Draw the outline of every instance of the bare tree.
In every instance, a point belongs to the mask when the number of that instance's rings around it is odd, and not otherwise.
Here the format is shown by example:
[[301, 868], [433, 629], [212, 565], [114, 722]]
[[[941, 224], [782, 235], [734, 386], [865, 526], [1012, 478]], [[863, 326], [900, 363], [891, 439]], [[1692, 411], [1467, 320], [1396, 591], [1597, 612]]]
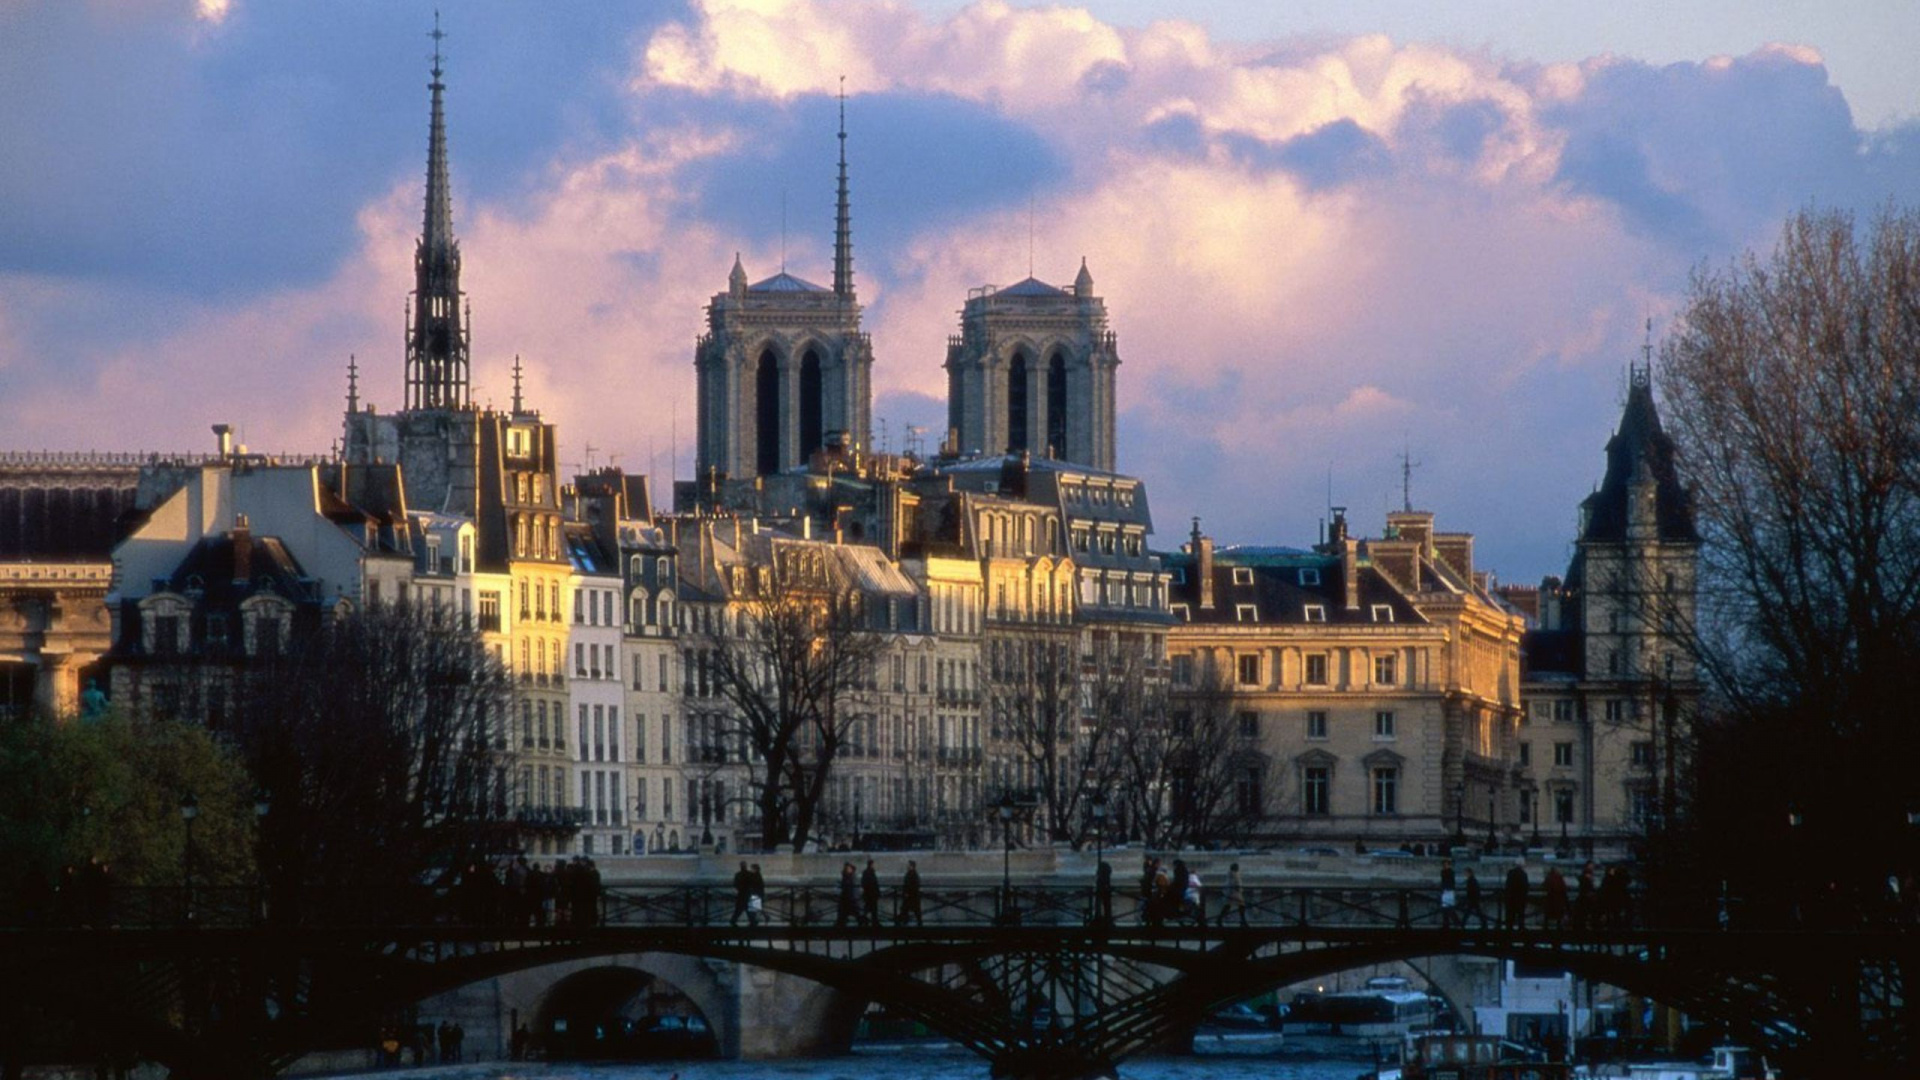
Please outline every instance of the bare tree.
[[1849, 214], [1807, 211], [1790, 218], [1773, 253], [1696, 274], [1686, 309], [1662, 352], [1662, 376], [1674, 432], [1690, 472], [1703, 539], [1702, 621], [1711, 629], [1703, 654], [1726, 720], [1703, 731], [1696, 807], [1704, 824], [1727, 827], [1760, 822], [1773, 832], [1804, 821], [1799, 841], [1810, 858], [1834, 857], [1837, 878], [1886, 868], [1841, 866], [1837, 853], [1903, 845], [1913, 793], [1910, 766], [1920, 748], [1920, 730], [1908, 720], [1920, 686], [1920, 214], [1889, 209], [1877, 216], [1863, 239]]
[[1083, 731], [1082, 664], [1077, 646], [1078, 636], [1071, 628], [1032, 628], [998, 635], [988, 642], [987, 707], [1010, 770], [1003, 781], [1004, 793], [1033, 803], [1026, 811], [1050, 841], [1076, 842], [1083, 826], [1078, 820], [1082, 801], [1090, 796], [1085, 765], [1096, 757], [1090, 741], [1098, 738], [1094, 731]]
[[1125, 792], [1129, 822], [1134, 834], [1152, 847], [1200, 847], [1243, 840], [1265, 819], [1273, 788], [1268, 761], [1256, 748], [1256, 740], [1241, 734], [1241, 718], [1230, 685], [1219, 673], [1211, 673], [1197, 686], [1163, 698], [1165, 711], [1143, 710], [1135, 716], [1136, 724], [1114, 743], [1123, 758], [1121, 788]]
[[862, 719], [861, 693], [872, 685], [883, 638], [871, 629], [862, 593], [816, 545], [774, 545], [769, 565], [744, 568], [734, 600], [710, 632], [695, 638], [696, 660], [710, 695], [696, 698], [691, 710], [725, 749], [709, 755], [709, 765], [720, 766], [730, 757], [746, 770], [763, 846], [790, 843], [802, 850], [817, 830], [834, 763], [847, 743], [853, 724]]
[[478, 635], [426, 609], [385, 606], [328, 619], [278, 659], [249, 670], [236, 687], [234, 731], [255, 780], [271, 798], [271, 809], [261, 823], [262, 872], [283, 908], [296, 900], [302, 908], [417, 885], [513, 847], [511, 786], [513, 771], [505, 734], [513, 683]]

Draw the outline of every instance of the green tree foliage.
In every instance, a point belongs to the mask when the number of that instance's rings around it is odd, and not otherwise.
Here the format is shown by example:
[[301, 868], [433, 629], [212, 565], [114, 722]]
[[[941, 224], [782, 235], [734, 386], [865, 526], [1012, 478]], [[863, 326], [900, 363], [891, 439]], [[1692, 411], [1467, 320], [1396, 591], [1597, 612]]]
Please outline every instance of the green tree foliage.
[[161, 886], [181, 885], [187, 830], [180, 809], [183, 796], [193, 794], [199, 812], [194, 824], [194, 881], [204, 885], [245, 884], [252, 879], [253, 787], [237, 754], [200, 727], [172, 722], [135, 723], [110, 712], [89, 720], [33, 715], [0, 726], [0, 811], [0, 874], [11, 889], [25, 889], [31, 877], [50, 884], [67, 868], [97, 859], [109, 866], [115, 884]]
[[1661, 356], [1666, 408], [1694, 496], [1702, 536], [1702, 661], [1718, 701], [1720, 720], [1703, 724], [1696, 760], [1692, 847], [1708, 870], [1728, 876], [1776, 873], [1780, 857], [1843, 889], [1866, 889], [1904, 861], [1914, 840], [1906, 815], [1920, 806], [1912, 771], [1920, 746], [1912, 709], [1920, 697], [1920, 213], [1888, 210], [1861, 235], [1847, 213], [1807, 211], [1790, 218], [1773, 253], [1695, 275], [1688, 303]]

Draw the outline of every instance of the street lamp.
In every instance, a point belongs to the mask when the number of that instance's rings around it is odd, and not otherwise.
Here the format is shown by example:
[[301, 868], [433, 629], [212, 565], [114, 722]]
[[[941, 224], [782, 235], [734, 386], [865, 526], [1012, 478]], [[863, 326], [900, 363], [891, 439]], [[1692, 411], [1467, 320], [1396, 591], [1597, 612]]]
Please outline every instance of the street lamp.
[[855, 786], [853, 794], [853, 826], [852, 833], [853, 845], [856, 850], [862, 849], [860, 841], [863, 797], [858, 778], [855, 778]]
[[1090, 803], [1096, 849], [1096, 893], [1094, 909], [1096, 919], [1111, 920], [1110, 898], [1108, 892], [1111, 883], [1110, 876], [1104, 876], [1102, 872], [1104, 865], [1104, 823], [1108, 809], [1105, 793], [1096, 793]]
[[1455, 845], [1461, 847], [1465, 846], [1464, 822], [1466, 793], [1466, 786], [1464, 780], [1456, 782], [1453, 789], [1456, 815]]
[[1010, 857], [1012, 845], [1011, 823], [1015, 812], [1015, 803], [1010, 792], [1005, 792], [997, 805], [997, 813], [1003, 833], [1003, 888], [1001, 896], [1000, 922], [1005, 923], [1011, 922], [1014, 914], [1012, 900], [1010, 873]]
[[254, 810], [256, 817], [255, 854], [255, 918], [263, 922], [267, 909], [265, 887], [265, 861], [267, 850], [263, 835], [266, 819], [271, 810], [271, 794], [263, 788], [256, 791], [254, 799]]
[[196, 797], [189, 791], [183, 795], [179, 804], [179, 812], [184, 823], [185, 837], [183, 861], [184, 912], [186, 921], [190, 922], [194, 919], [193, 902], [193, 858], [194, 854], [193, 823], [199, 814], [199, 805]]
[[1489, 805], [1487, 849], [1490, 853], [1496, 847], [1496, 835], [1497, 801], [1498, 789], [1496, 785], [1489, 784]]

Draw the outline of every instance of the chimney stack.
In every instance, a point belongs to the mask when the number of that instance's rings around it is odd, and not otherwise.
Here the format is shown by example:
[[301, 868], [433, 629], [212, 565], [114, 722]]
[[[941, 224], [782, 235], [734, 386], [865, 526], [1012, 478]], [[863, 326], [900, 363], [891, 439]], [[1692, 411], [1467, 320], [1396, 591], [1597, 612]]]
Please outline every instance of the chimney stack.
[[232, 425], [225, 423], [216, 423], [211, 428], [212, 432], [216, 435], [219, 455], [224, 459], [231, 456], [233, 452]]
[[1191, 546], [1198, 583], [1201, 610], [1212, 609], [1215, 605], [1213, 571], [1213, 541], [1201, 532], [1200, 520], [1196, 515], [1192, 520]]

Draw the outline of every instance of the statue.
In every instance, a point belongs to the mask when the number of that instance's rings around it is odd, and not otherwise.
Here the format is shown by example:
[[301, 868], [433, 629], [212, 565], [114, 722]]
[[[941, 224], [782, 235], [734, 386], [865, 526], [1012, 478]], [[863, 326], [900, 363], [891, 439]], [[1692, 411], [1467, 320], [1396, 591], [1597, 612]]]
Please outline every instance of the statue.
[[106, 713], [109, 703], [107, 696], [98, 686], [97, 680], [88, 678], [85, 689], [81, 695], [81, 719], [90, 720], [100, 719]]

